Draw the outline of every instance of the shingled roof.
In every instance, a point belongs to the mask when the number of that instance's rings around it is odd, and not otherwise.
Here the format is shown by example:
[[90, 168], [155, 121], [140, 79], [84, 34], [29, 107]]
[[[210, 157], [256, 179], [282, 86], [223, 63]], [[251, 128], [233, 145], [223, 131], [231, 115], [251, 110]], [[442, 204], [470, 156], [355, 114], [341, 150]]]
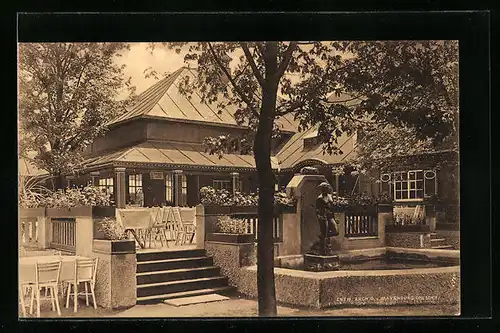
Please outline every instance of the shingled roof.
[[[180, 93], [178, 88], [181, 80], [188, 76], [192, 80], [196, 80], [196, 70], [185, 67], [184, 66], [157, 82], [138, 96], [138, 101], [123, 114], [110, 121], [107, 125], [114, 125], [138, 118], [159, 118], [167, 120], [180, 121], [198, 121], [222, 125], [227, 125], [238, 126], [234, 117], [236, 110], [236, 106], [229, 106], [225, 108], [219, 113], [216, 103], [209, 104], [201, 101], [199, 93], [195, 91], [190, 98]], [[282, 130], [287, 131], [296, 132], [297, 128], [292, 116], [288, 115], [279, 119], [278, 122]]]

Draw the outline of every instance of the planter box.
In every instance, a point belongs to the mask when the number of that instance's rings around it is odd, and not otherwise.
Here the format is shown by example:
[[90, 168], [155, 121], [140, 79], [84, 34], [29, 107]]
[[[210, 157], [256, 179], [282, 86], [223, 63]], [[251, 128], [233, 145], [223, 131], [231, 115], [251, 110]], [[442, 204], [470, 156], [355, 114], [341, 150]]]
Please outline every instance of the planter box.
[[93, 252], [107, 254], [120, 254], [135, 253], [136, 251], [135, 241], [127, 239], [125, 240], [109, 240], [93, 239]]
[[37, 208], [20, 208], [19, 211], [19, 217], [22, 218], [36, 218], [40, 216], [45, 216], [46, 211], [45, 207], [41, 207]]
[[256, 206], [230, 206], [230, 213], [241, 213], [258, 214], [258, 207]]
[[377, 206], [372, 205], [368, 206], [365, 206], [357, 205], [355, 206], [351, 206], [346, 209], [346, 214], [356, 215], [360, 214], [365, 215], [376, 215], [377, 213]]
[[115, 206], [75, 206], [77, 207], [57, 208], [46, 208], [46, 216], [50, 217], [61, 218], [84, 217], [115, 217]]
[[208, 233], [207, 236], [207, 240], [209, 241], [213, 241], [227, 243], [253, 243], [255, 240], [255, 235], [253, 234], [237, 234], [215, 233]]
[[413, 232], [430, 232], [430, 226], [428, 225], [387, 225], [385, 229], [386, 233], [395, 233], [402, 232], [400, 233]]
[[391, 204], [379, 204], [377, 207], [378, 212], [381, 213], [392, 213], [393, 211], [393, 205]]
[[231, 207], [229, 206], [205, 206], [205, 215], [229, 215], [231, 212]]

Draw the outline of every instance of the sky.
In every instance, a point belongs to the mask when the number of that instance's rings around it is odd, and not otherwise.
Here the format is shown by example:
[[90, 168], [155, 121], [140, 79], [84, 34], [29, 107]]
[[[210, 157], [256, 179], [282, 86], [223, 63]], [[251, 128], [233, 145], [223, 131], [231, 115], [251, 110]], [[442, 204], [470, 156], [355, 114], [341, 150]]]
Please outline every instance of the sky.
[[[125, 73], [127, 77], [130, 76], [132, 85], [136, 87], [137, 94], [139, 94], [158, 81], [153, 77], [146, 79], [144, 71], [149, 67], [150, 67], [161, 75], [165, 72], [172, 72], [186, 65], [183, 60], [184, 54], [178, 54], [173, 50], [158, 47], [152, 52], [148, 48], [148, 43], [130, 43], [130, 50], [126, 51], [117, 59], [117, 63], [126, 65]], [[124, 92], [119, 96], [123, 98], [126, 97], [126, 92]]]

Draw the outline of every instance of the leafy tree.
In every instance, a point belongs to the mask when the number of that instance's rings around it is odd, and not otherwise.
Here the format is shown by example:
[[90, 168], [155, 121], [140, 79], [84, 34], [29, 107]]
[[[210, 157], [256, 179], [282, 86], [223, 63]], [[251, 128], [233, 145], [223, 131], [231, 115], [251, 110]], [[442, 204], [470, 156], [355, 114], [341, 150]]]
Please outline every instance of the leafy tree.
[[105, 123], [118, 112], [121, 112], [129, 100], [117, 102], [116, 97], [121, 90], [126, 89], [133, 95], [134, 89], [130, 84], [130, 77], [127, 81], [124, 76], [124, 66], [117, 66], [114, 59], [129, 47], [122, 43], [20, 43], [19, 48], [19, 97], [20, 153], [24, 154], [28, 151], [36, 151], [37, 155], [32, 159], [35, 165], [55, 176], [57, 188], [63, 188], [62, 175], [73, 172], [82, 160], [81, 153], [94, 139], [105, 131]]
[[[167, 43], [168, 47], [179, 52], [186, 52], [185, 61], [197, 63], [197, 79], [193, 82], [187, 75], [179, 87], [180, 91], [188, 95], [195, 89], [201, 94], [202, 100], [217, 104], [221, 111], [225, 106], [232, 105], [237, 107], [235, 118], [239, 124], [248, 126], [254, 132], [253, 149], [259, 181], [258, 267], [257, 272], [259, 316], [276, 316], [276, 304], [273, 265], [273, 250], [272, 227], [274, 185], [275, 181], [270, 162], [272, 137], [279, 135], [278, 119], [288, 114], [294, 115], [299, 130], [317, 127], [320, 141], [323, 145], [325, 153], [336, 154], [343, 153], [337, 145], [338, 138], [344, 133], [351, 134], [361, 127], [380, 129], [389, 126], [412, 129], [419, 128], [414, 132], [417, 140], [432, 139], [432, 143], [437, 143], [454, 131], [452, 116], [458, 101], [451, 88], [456, 85], [449, 73], [456, 65], [456, 43], [452, 42], [281, 42]], [[223, 136], [219, 138], [208, 138], [205, 142], [211, 144], [210, 152], [222, 154], [225, 146], [221, 141], [228, 138]], [[331, 99], [332, 94], [337, 97], [347, 95], [352, 96], [347, 100]]]

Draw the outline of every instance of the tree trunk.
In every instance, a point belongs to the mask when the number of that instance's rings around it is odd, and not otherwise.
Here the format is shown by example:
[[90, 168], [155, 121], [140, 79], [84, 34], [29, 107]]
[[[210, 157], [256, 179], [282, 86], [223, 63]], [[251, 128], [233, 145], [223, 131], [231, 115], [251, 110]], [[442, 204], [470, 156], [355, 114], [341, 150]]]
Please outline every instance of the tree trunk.
[[265, 84], [262, 88], [262, 102], [259, 123], [254, 143], [255, 159], [259, 182], [259, 205], [258, 212], [259, 220], [257, 233], [258, 237], [257, 252], [257, 278], [258, 298], [259, 316], [273, 317], [277, 315], [274, 276], [274, 260], [273, 219], [274, 191], [275, 179], [272, 170], [270, 158], [271, 152], [271, 142], [277, 95], [277, 84], [275, 76], [277, 65], [277, 52], [274, 43], [266, 43], [266, 73]]
[[65, 180], [64, 176], [60, 173], [54, 175], [54, 184], [55, 190], [59, 190], [60, 189], [64, 190], [66, 186], [65, 185]]

